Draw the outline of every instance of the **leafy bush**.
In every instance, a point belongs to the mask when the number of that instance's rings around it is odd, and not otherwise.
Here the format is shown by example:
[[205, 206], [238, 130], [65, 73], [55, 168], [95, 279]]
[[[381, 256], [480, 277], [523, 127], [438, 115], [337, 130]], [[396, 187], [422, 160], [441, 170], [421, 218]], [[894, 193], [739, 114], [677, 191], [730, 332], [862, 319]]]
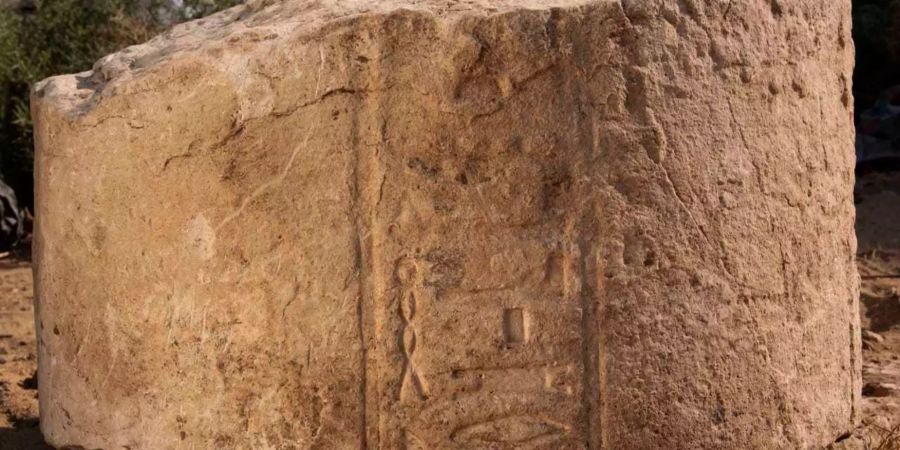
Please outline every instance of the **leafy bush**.
[[80, 72], [89, 69], [97, 59], [120, 48], [144, 41], [171, 24], [199, 17], [236, 4], [239, 0], [26, 0], [19, 4], [6, 4], [0, 0], [0, 175], [17, 193], [22, 204], [28, 206], [33, 205], [32, 180], [33, 148], [32, 129], [28, 100], [31, 83], [56, 74]]

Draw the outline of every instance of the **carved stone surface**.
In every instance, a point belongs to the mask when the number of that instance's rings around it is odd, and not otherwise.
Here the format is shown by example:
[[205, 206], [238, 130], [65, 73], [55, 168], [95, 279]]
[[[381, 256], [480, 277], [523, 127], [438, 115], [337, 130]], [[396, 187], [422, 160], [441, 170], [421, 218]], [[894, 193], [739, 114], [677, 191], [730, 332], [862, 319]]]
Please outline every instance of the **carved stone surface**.
[[33, 98], [37, 145], [36, 269], [42, 428], [50, 444], [110, 449], [293, 448], [447, 449], [808, 448], [825, 445], [853, 427], [860, 385], [852, 202], [853, 158], [850, 81], [852, 65], [848, 0], [663, 1], [559, 0], [288, 1], [243, 5], [101, 60], [91, 72], [49, 79], [36, 86]]

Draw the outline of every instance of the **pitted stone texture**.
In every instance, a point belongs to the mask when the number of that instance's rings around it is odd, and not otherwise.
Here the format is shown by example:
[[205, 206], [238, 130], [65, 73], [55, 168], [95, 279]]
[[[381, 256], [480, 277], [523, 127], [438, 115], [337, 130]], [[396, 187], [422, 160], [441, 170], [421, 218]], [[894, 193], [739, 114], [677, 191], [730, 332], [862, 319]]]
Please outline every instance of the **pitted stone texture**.
[[853, 427], [860, 386], [853, 226], [849, 0], [661, 1], [297, 1], [241, 6], [104, 59], [91, 72], [46, 80], [34, 92], [37, 150], [36, 261], [42, 428], [50, 443], [108, 449], [291, 448], [451, 449], [812, 448], [827, 445]]

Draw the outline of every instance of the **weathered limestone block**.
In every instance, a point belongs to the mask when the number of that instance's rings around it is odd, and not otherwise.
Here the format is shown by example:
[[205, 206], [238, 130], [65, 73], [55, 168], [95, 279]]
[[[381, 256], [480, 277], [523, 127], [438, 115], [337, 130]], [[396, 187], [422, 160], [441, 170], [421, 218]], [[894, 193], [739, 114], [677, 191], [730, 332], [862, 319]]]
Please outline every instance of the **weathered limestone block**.
[[557, 0], [290, 1], [238, 7], [101, 60], [91, 72], [48, 79], [34, 89], [37, 148], [36, 267], [42, 428], [50, 444], [110, 449], [513, 449], [778, 449], [816, 448], [828, 444], [853, 427], [860, 388], [852, 198], [853, 162], [850, 80], [852, 53], [848, 0], [663, 1]]

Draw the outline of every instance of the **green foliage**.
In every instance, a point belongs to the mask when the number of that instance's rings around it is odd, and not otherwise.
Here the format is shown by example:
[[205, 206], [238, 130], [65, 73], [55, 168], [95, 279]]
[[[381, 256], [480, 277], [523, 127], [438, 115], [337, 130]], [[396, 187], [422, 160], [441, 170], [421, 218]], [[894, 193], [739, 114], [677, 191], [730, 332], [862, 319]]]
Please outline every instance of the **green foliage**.
[[233, 6], [241, 2], [238, 0], [184, 0], [183, 3], [184, 7], [179, 9], [180, 17], [183, 20], [191, 20], [208, 15], [227, 7]]
[[16, 190], [23, 204], [32, 205], [32, 186], [33, 143], [29, 104], [30, 86], [35, 82], [52, 75], [88, 71], [97, 59], [120, 48], [142, 42], [172, 23], [197, 18], [238, 3], [238, 0], [30, 0], [18, 5], [9, 5], [0, 0], [0, 176]]

